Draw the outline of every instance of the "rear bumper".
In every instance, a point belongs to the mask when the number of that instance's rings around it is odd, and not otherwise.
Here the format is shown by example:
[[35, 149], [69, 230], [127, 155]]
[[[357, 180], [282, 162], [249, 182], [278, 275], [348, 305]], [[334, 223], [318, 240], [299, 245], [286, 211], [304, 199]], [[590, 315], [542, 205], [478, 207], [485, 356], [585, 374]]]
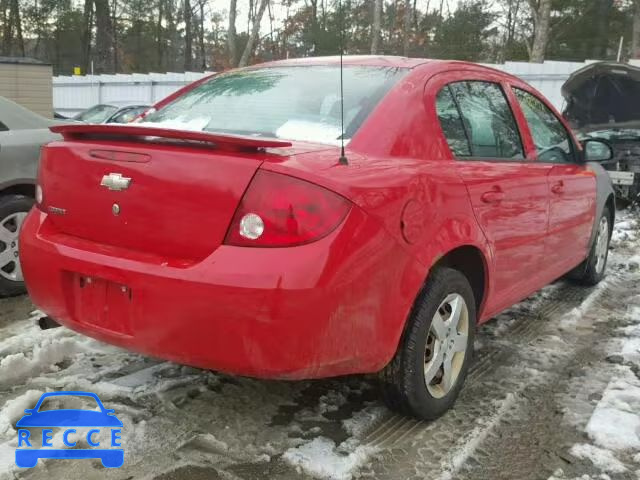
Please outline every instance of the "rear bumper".
[[44, 212], [34, 209], [24, 223], [20, 241], [21, 262], [28, 289], [35, 304], [62, 324], [89, 336], [136, 351], [181, 363], [235, 374], [267, 378], [311, 378], [378, 371], [387, 363], [395, 351], [404, 322], [423, 277], [419, 268], [385, 231], [355, 207], [342, 225], [328, 237], [308, 245], [292, 248], [255, 249], [221, 246], [202, 262], [185, 268], [175, 267], [171, 260], [97, 244], [56, 232]]

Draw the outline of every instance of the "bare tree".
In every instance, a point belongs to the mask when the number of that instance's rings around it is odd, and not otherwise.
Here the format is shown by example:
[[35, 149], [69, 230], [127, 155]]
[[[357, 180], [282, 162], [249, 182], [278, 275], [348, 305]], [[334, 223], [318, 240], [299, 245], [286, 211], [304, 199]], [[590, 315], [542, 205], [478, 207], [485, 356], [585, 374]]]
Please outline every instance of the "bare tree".
[[185, 41], [184, 64], [184, 71], [192, 71], [193, 53], [193, 39], [192, 22], [193, 12], [191, 7], [190, 0], [184, 0], [183, 10], [185, 26]]
[[243, 53], [238, 64], [239, 67], [243, 67], [247, 65], [253, 52], [255, 43], [259, 34], [260, 24], [265, 10], [269, 1], [270, 0], [261, 0], [258, 12], [257, 13], [254, 18], [252, 28]]
[[160, 0], [158, 4], [158, 13], [157, 20], [155, 26], [155, 36], [157, 63], [159, 70], [162, 69], [165, 46], [164, 44], [163, 23], [165, 12], [165, 0]]
[[532, 11], [534, 26], [534, 37], [530, 52], [530, 61], [540, 63], [544, 61], [545, 55], [550, 33], [551, 7], [551, 0], [527, 0]]
[[113, 57], [112, 50], [113, 46], [112, 23], [110, 12], [109, 0], [94, 0], [96, 24], [96, 67], [97, 73], [113, 73]]
[[229, 21], [227, 35], [227, 40], [229, 60], [230, 65], [234, 68], [237, 64], [237, 41], [236, 26], [237, 4], [237, 0], [230, 0], [229, 13]]
[[4, 29], [3, 34], [2, 54], [7, 55], [14, 54], [14, 41], [17, 41], [17, 54], [25, 57], [25, 50], [22, 32], [22, 22], [18, 0], [5, 0], [0, 3], [1, 17]]
[[381, 21], [383, 5], [383, 0], [375, 0], [374, 3], [373, 15], [373, 19], [371, 31], [371, 54], [374, 55], [378, 54], [380, 42], [381, 30]]
[[92, 35], [93, 19], [93, 0], [85, 0], [83, 15], [83, 27], [82, 38], [83, 42], [82, 59], [82, 65], [84, 72], [88, 72], [90, 65]]
[[631, 51], [632, 58], [640, 58], [640, 0], [634, 0], [634, 14], [633, 18], [632, 39], [632, 53]]
[[311, 6], [312, 35], [313, 49], [314, 54], [317, 54], [317, 49], [319, 37], [318, 9], [318, 0], [310, 0]]
[[198, 0], [199, 6], [200, 19], [199, 28], [199, 43], [200, 57], [201, 65], [200, 66], [203, 71], [207, 69], [206, 53], [205, 42], [205, 16], [204, 7], [207, 0]]
[[119, 57], [118, 56], [118, 40], [117, 33], [118, 35], [117, 12], [118, 5], [117, 4], [117, 0], [113, 0], [112, 11], [112, 32], [113, 60], [113, 69], [114, 73], [118, 72]]
[[404, 5], [404, 10], [403, 33], [403, 56], [409, 56], [409, 50], [411, 31], [412, 9], [411, 0], [405, 0]]

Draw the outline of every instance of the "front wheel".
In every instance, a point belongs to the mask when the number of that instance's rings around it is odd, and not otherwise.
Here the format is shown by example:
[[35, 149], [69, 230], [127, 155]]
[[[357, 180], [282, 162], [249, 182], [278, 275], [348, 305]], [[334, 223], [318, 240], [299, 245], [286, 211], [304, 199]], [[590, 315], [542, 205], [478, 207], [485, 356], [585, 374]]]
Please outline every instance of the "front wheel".
[[380, 374], [383, 397], [389, 407], [402, 413], [429, 420], [437, 418], [443, 414], [454, 404], [465, 380], [471, 361], [476, 321], [475, 301], [471, 287], [464, 274], [449, 268], [439, 268], [431, 274], [414, 307], [394, 358]]
[[596, 285], [604, 278], [606, 270], [606, 266], [608, 258], [608, 252], [612, 229], [610, 223], [610, 211], [605, 207], [603, 211], [597, 227], [596, 235], [588, 257], [576, 270], [571, 277], [579, 282], [586, 285]]

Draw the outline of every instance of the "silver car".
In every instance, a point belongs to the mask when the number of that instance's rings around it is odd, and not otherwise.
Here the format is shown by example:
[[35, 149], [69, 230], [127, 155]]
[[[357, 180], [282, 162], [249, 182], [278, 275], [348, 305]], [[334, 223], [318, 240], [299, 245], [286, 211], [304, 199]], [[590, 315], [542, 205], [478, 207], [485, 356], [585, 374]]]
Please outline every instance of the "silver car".
[[104, 123], [118, 123], [122, 124], [130, 122], [140, 115], [147, 111], [151, 106], [137, 102], [122, 101], [124, 102], [113, 102], [96, 105], [75, 115], [72, 120], [88, 123], [93, 123], [97, 124]]
[[27, 214], [34, 202], [37, 170], [41, 145], [60, 138], [60, 136], [49, 131], [48, 126], [61, 123], [40, 116], [3, 97], [0, 97], [0, 296], [9, 296], [24, 293], [25, 289], [19, 259], [18, 232]]

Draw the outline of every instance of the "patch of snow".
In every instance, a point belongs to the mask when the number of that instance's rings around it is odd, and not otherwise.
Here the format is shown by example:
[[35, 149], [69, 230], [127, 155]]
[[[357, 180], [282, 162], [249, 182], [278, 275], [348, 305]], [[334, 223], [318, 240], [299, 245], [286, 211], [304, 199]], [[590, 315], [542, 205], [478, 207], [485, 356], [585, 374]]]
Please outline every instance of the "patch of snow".
[[585, 313], [591, 310], [594, 304], [610, 286], [606, 280], [604, 280], [599, 283], [583, 302], [577, 307], [573, 309], [562, 317], [559, 323], [560, 330], [573, 330], [580, 324], [584, 317]]
[[35, 347], [30, 355], [22, 352], [6, 356], [0, 361], [0, 385], [8, 385], [19, 379], [23, 379], [35, 376], [42, 372], [58, 370], [56, 364], [66, 359], [72, 358], [78, 353], [84, 351], [83, 345], [71, 338], [52, 339], [46, 338], [41, 343]]
[[621, 372], [626, 373], [620, 377], [611, 381], [605, 391], [602, 398], [596, 407], [586, 427], [586, 431], [590, 438], [598, 445], [605, 448], [615, 450], [640, 450], [640, 382], [627, 367], [621, 367]]
[[25, 414], [24, 409], [33, 408], [40, 397], [45, 392], [38, 390], [28, 390], [21, 395], [13, 399], [6, 401], [0, 410], [0, 435], [4, 436], [14, 433], [14, 424]]
[[373, 405], [375, 406], [369, 406], [361, 410], [354, 413], [351, 418], [346, 419], [341, 422], [346, 432], [352, 436], [357, 437], [361, 437], [366, 432], [389, 411], [381, 406]]
[[621, 353], [625, 360], [634, 363], [640, 363], [640, 337], [638, 338], [630, 338], [624, 342]]
[[595, 446], [587, 444], [577, 444], [571, 448], [570, 453], [577, 458], [590, 460], [596, 467], [602, 471], [610, 473], [621, 473], [627, 470], [623, 463], [619, 461], [611, 451], [599, 448]]
[[346, 442], [337, 447], [333, 441], [325, 437], [318, 437], [298, 447], [288, 449], [283, 455], [283, 459], [293, 466], [306, 473], [316, 477], [334, 480], [350, 480], [356, 470], [364, 465], [376, 451], [374, 447], [363, 445], [354, 445], [354, 442]]
[[547, 479], [550, 480], [611, 480], [610, 476], [604, 473], [597, 476], [591, 476], [586, 474], [579, 477], [570, 478], [566, 477], [562, 469], [559, 469], [554, 472], [552, 476]]
[[15, 463], [15, 453], [16, 445], [12, 442], [5, 442], [0, 444], [0, 475], [3, 478], [13, 478], [8, 476], [4, 477], [5, 474], [8, 474], [18, 469]]

